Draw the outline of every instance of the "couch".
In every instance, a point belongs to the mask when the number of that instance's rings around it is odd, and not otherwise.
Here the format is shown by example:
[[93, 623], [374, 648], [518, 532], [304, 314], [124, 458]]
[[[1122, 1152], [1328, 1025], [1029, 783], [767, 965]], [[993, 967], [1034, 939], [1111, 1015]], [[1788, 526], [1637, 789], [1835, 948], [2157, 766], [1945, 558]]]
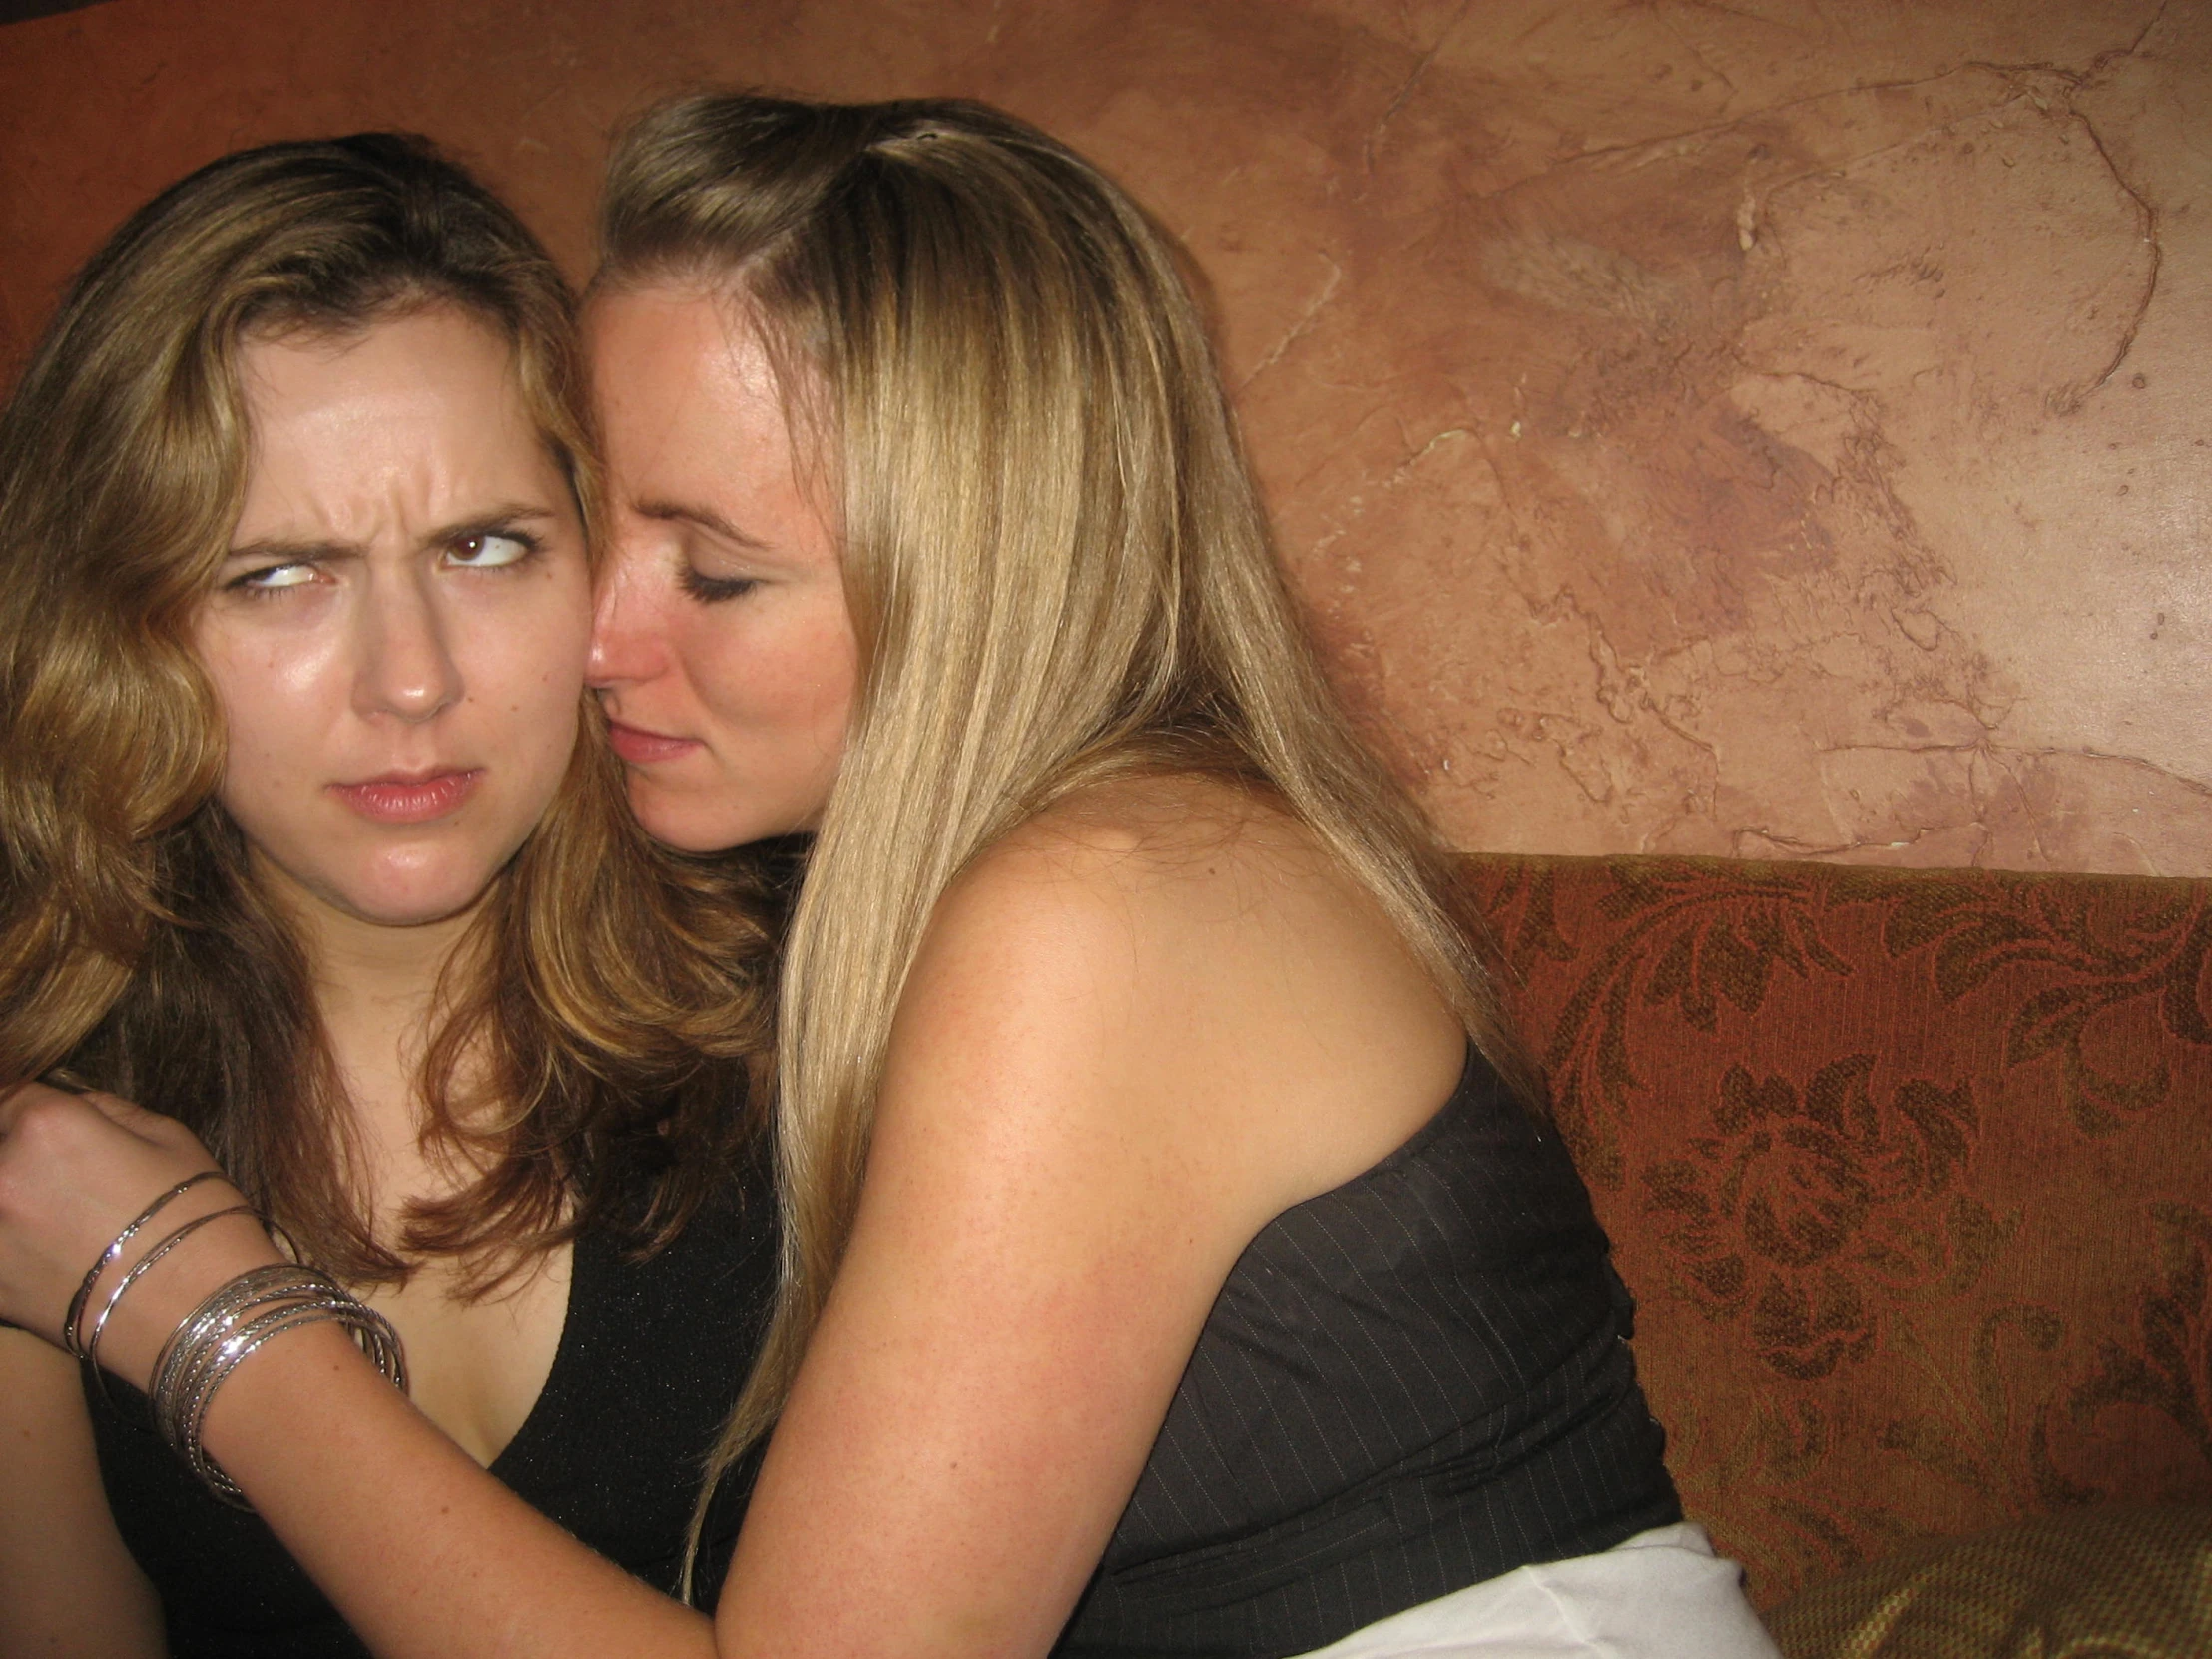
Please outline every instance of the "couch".
[[1687, 1507], [1747, 1569], [1754, 1601], [1766, 1609], [1857, 1564], [2029, 1516], [2212, 1504], [2212, 880], [1894, 869], [1693, 859], [1474, 857], [1469, 866], [1521, 1028], [1549, 1077], [1555, 1113], [1639, 1301], [1638, 1360]]

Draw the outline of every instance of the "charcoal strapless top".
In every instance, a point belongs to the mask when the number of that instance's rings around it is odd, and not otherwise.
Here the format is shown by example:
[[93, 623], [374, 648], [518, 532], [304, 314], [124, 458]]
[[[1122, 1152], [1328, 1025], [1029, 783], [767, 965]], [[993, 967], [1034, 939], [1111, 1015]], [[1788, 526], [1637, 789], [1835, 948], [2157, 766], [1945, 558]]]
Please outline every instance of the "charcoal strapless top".
[[1242, 1254], [1211, 1311], [1138, 1484], [1096, 1573], [1054, 1652], [1070, 1659], [1151, 1656], [1275, 1659], [1321, 1647], [1387, 1615], [1526, 1564], [1597, 1552], [1682, 1514], [1627, 1346], [1634, 1311], [1577, 1173], [1555, 1131], [1534, 1123], [1480, 1056], [1471, 1054], [1459, 1086], [1433, 1119], [1382, 1164], [1274, 1219]]
[[[567, 1314], [550, 1372], [534, 1408], [489, 1470], [516, 1493], [593, 1548], [652, 1585], [673, 1593], [705, 1456], [753, 1364], [776, 1281], [776, 1206], [765, 1159], [756, 1159], [725, 1200], [704, 1208], [672, 1245], [643, 1262], [628, 1262], [609, 1237], [588, 1231], [575, 1242]], [[87, 1395], [106, 1494], [124, 1540], [162, 1597], [172, 1659], [366, 1659], [367, 1650], [258, 1516], [218, 1503], [154, 1434], [142, 1395], [111, 1379], [114, 1406], [103, 1404], [88, 1382]], [[742, 1517], [742, 1493], [712, 1511], [703, 1555], [718, 1576]]]

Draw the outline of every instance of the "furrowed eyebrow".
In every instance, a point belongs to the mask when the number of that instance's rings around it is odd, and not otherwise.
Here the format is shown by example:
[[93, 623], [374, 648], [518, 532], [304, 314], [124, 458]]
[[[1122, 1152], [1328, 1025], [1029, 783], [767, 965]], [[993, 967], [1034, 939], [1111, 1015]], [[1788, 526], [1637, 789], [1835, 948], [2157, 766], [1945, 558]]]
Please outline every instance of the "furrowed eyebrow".
[[633, 509], [642, 517], [655, 521], [695, 525], [744, 548], [765, 550], [768, 544], [740, 530], [714, 509], [702, 504], [680, 503], [655, 499], [637, 502]]
[[[291, 541], [269, 539], [234, 546], [225, 554], [225, 562], [305, 563], [363, 556], [365, 549], [360, 543], [340, 541]], [[505, 505], [435, 529], [422, 539], [421, 547], [440, 547], [475, 535], [494, 534], [506, 527], [525, 522], [551, 522], [559, 516], [547, 507], [516, 503]]]

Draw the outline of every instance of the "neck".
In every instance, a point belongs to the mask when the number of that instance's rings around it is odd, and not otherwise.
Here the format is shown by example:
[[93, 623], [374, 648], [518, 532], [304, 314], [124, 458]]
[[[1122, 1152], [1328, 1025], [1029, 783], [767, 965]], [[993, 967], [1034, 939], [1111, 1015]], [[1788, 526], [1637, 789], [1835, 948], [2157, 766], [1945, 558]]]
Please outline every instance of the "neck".
[[256, 860], [263, 884], [295, 928], [309, 959], [316, 1005], [334, 1058], [358, 1108], [377, 1116], [396, 1109], [410, 1121], [413, 1116], [412, 1072], [421, 1055], [440, 979], [465, 939], [483, 900], [456, 914], [427, 923], [399, 926], [377, 923], [339, 909], [264, 860]]

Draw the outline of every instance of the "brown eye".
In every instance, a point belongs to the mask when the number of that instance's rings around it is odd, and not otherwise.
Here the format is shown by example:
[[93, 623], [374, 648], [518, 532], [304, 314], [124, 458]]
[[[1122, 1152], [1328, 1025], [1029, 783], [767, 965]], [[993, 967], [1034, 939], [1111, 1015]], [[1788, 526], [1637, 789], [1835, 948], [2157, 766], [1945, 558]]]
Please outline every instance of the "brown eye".
[[510, 532], [480, 532], [458, 539], [448, 552], [452, 563], [471, 569], [502, 568], [520, 563], [536, 551], [536, 544], [529, 538]]

